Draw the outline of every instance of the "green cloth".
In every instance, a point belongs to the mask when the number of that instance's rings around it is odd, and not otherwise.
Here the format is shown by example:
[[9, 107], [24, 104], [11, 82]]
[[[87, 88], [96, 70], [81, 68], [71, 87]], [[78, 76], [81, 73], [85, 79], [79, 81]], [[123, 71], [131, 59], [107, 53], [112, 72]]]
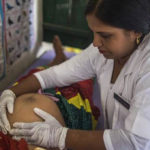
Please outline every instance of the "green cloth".
[[59, 100], [60, 101], [56, 102], [58, 107], [59, 107], [60, 110], [64, 119], [66, 126], [71, 129], [75, 129], [88, 130], [92, 130], [92, 114], [88, 112], [86, 112], [86, 109], [85, 111], [83, 106], [81, 109], [79, 109], [73, 105], [68, 103], [68, 100], [64, 97], [61, 95], [55, 93], [57, 92], [53, 89], [47, 89], [42, 92], [49, 93], [50, 93], [55, 97], [59, 99]]

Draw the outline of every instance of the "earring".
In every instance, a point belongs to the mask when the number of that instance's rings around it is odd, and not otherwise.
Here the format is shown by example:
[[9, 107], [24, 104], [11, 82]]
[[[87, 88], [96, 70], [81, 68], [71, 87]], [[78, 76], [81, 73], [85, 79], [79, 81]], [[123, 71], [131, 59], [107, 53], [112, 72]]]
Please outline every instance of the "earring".
[[140, 37], [137, 37], [136, 42], [138, 46], [140, 42]]

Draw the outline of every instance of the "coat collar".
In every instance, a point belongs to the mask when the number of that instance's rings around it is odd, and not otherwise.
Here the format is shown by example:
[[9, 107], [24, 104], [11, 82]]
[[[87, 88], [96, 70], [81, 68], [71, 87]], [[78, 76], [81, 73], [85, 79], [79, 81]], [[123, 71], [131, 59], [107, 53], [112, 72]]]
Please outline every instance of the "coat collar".
[[130, 57], [128, 61], [127, 62], [124, 67], [125, 75], [130, 74], [134, 72], [134, 68], [137, 66], [139, 66], [146, 55], [148, 52], [150, 55], [150, 33], [146, 35], [141, 43], [135, 51]]

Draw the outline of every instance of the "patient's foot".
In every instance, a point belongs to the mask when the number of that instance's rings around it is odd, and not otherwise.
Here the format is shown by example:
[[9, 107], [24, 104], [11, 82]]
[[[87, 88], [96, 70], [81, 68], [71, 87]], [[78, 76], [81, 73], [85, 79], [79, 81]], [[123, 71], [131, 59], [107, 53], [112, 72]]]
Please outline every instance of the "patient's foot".
[[56, 55], [54, 59], [49, 65], [50, 66], [58, 65], [59, 64], [65, 61], [66, 59], [67, 61], [67, 59], [63, 51], [63, 47], [60, 39], [59, 36], [55, 35], [53, 41], [53, 45], [55, 52]]

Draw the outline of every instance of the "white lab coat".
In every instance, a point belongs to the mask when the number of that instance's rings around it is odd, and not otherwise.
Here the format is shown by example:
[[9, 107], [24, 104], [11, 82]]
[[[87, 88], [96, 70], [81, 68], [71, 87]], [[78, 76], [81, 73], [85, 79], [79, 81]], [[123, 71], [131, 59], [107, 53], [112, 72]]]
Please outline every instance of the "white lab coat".
[[[100, 54], [98, 50], [91, 45], [84, 51], [80, 54], [69, 60], [60, 65], [56, 66], [35, 74], [39, 81], [43, 89], [51, 87], [60, 86], [65, 86], [78, 81], [88, 79], [96, 76], [100, 87], [101, 102], [103, 110], [105, 127], [104, 136], [104, 142], [107, 150], [150, 150], [150, 34], [148, 34], [143, 40], [142, 42], [135, 52], [131, 55], [129, 59], [123, 68], [112, 88], [110, 88], [110, 82], [112, 74], [114, 61], [105, 59], [102, 54]], [[130, 105], [130, 109], [125, 108], [121, 103], [114, 99], [114, 93], [119, 95]], [[113, 111], [107, 110], [110, 100], [114, 102]]]

